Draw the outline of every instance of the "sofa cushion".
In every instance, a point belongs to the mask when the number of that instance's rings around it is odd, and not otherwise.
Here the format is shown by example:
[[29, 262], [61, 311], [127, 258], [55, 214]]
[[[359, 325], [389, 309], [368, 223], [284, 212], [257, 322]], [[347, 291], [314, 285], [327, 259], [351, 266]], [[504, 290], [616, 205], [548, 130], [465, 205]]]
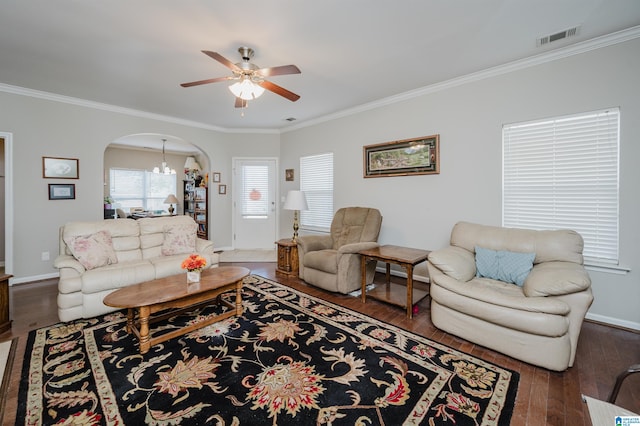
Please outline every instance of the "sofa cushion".
[[507, 251], [487, 249], [475, 246], [477, 276], [489, 278], [509, 283], [513, 283], [519, 286], [523, 286], [525, 280], [531, 271], [535, 257], [535, 253], [522, 253]]
[[65, 242], [75, 258], [88, 270], [108, 265], [117, 263], [118, 261], [112, 242], [111, 235], [108, 231], [103, 230], [89, 235], [85, 235], [69, 236], [65, 238]]
[[305, 268], [309, 268], [333, 274], [336, 274], [338, 269], [337, 258], [337, 250], [330, 249], [308, 252], [304, 256], [304, 262]]
[[111, 290], [155, 279], [155, 271], [154, 267], [149, 261], [143, 260], [133, 260], [112, 265], [108, 265], [85, 272], [82, 276], [82, 294], [88, 294], [99, 293], [107, 290]]
[[161, 251], [163, 256], [170, 256], [180, 254], [192, 253], [196, 251], [197, 226], [194, 222], [193, 224], [188, 224], [168, 225], [164, 227], [164, 239]]

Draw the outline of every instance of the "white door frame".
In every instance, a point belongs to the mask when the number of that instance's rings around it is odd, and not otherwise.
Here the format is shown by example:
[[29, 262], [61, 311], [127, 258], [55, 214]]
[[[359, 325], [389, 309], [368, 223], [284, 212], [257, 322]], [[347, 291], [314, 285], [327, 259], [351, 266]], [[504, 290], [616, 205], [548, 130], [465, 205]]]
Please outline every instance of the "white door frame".
[[278, 157], [232, 157], [232, 188], [231, 192], [232, 196], [231, 202], [232, 208], [232, 249], [235, 249], [236, 243], [235, 232], [236, 234], [236, 192], [233, 188], [237, 188], [238, 182], [235, 168], [237, 161], [268, 161], [270, 160], [275, 162], [275, 175], [274, 188], [275, 194], [274, 198], [275, 204], [275, 234], [276, 240], [279, 233], [279, 218], [280, 212], [279, 191], [279, 161]]
[[[12, 133], [0, 132], [0, 137], [4, 138], [5, 188], [5, 221], [4, 225], [5, 229], [5, 274], [13, 274], [13, 250], [14, 228], [14, 199], [13, 176], [13, 137]], [[9, 282], [11, 285], [11, 278]]]

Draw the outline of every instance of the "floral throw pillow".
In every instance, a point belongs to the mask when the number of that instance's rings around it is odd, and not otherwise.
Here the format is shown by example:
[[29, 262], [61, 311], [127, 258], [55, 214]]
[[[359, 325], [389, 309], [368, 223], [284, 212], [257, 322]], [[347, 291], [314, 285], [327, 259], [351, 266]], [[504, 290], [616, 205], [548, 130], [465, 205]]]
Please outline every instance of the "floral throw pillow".
[[93, 234], [81, 236], [65, 237], [64, 240], [74, 257], [88, 270], [111, 264], [114, 264], [118, 262], [117, 256], [113, 248], [111, 235], [108, 231], [104, 230]]
[[166, 226], [164, 229], [164, 239], [161, 251], [163, 255], [167, 256], [195, 252], [196, 248], [196, 229], [197, 225], [195, 223], [191, 225], [186, 224], [180, 225]]

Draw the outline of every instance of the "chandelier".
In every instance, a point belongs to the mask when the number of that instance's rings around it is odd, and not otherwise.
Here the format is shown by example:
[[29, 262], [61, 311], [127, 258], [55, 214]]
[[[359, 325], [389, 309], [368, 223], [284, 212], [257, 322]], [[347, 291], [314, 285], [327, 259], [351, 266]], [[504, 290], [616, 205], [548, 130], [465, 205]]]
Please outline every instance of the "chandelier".
[[169, 175], [172, 174], [176, 174], [176, 170], [169, 167], [167, 164], [165, 156], [165, 147], [166, 139], [162, 139], [163, 143], [162, 148], [162, 160], [161, 167], [155, 166], [152, 173]]

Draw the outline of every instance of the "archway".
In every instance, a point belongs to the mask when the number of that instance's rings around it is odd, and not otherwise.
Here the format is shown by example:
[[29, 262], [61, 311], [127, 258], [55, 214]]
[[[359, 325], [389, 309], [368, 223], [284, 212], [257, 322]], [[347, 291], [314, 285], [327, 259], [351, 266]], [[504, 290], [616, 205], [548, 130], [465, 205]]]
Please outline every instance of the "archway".
[[[167, 166], [176, 171], [176, 196], [178, 200], [183, 200], [183, 185], [185, 177], [185, 166], [188, 158], [193, 157], [200, 166], [200, 170], [210, 170], [210, 162], [207, 154], [195, 145], [179, 137], [164, 134], [152, 133], [141, 133], [128, 135], [118, 138], [106, 147], [103, 157], [103, 169], [104, 197], [109, 196], [112, 188], [110, 180], [110, 169], [122, 169], [151, 171], [160, 166], [162, 162], [166, 160]], [[128, 215], [130, 206], [125, 206], [119, 213]], [[176, 214], [184, 214], [184, 204], [180, 208], [176, 208]], [[160, 206], [164, 209], [169, 206]]]

